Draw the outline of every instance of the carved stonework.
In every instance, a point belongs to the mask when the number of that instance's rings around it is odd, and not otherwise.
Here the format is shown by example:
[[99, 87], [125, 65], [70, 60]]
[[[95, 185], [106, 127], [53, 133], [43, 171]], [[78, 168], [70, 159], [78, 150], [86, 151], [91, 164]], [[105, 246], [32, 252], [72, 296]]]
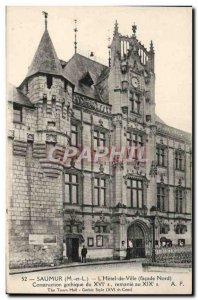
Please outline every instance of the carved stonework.
[[14, 130], [8, 130], [8, 137], [13, 139], [14, 137]]
[[119, 115], [115, 115], [112, 120], [112, 123], [114, 127], [121, 127], [122, 125], [122, 115], [118, 114]]
[[114, 168], [119, 168], [121, 171], [124, 167], [124, 165], [122, 161], [114, 161], [113, 160], [112, 165]]
[[157, 133], [157, 127], [155, 126], [151, 126], [150, 129], [150, 137], [152, 137], [156, 135]]
[[100, 173], [104, 173], [104, 168], [103, 163], [100, 163], [99, 169]]
[[81, 106], [86, 109], [90, 109], [96, 111], [105, 113], [110, 114], [111, 112], [111, 106], [107, 104], [103, 103], [101, 103], [92, 99], [86, 97], [81, 95], [75, 94], [73, 100], [74, 104]]
[[27, 140], [30, 141], [34, 141], [34, 134], [32, 134], [28, 133], [27, 136]]
[[127, 223], [127, 218], [125, 214], [123, 212], [122, 214], [118, 214], [112, 217], [112, 223], [117, 223], [121, 225], [126, 225]]
[[103, 127], [103, 122], [101, 118], [98, 122], [99, 122], [99, 125]]
[[152, 161], [149, 175], [152, 177], [155, 177], [157, 174], [157, 165], [156, 161]]
[[46, 141], [49, 142], [56, 143], [57, 141], [57, 136], [52, 134], [46, 134]]

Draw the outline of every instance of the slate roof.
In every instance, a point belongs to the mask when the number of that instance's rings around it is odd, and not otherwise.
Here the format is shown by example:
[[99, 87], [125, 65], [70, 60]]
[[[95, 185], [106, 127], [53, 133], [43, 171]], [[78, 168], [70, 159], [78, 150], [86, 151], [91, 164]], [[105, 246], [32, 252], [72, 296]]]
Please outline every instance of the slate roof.
[[[63, 70], [64, 75], [75, 85], [75, 92], [80, 93], [86, 96], [100, 100], [98, 97], [95, 87], [95, 85], [103, 72], [109, 69], [108, 67], [84, 56], [77, 53], [72, 56], [72, 57], [67, 63]], [[91, 78], [93, 82], [93, 85], [89, 86], [84, 84], [80, 81], [85, 77], [87, 73], [88, 73]]]
[[58, 58], [54, 47], [51, 39], [47, 30], [45, 30], [42, 37], [40, 42], [33, 59], [28, 71], [26, 78], [40, 72], [43, 73], [55, 75], [64, 76], [63, 72], [62, 71], [62, 66], [61, 62]]
[[34, 105], [30, 102], [29, 98], [22, 93], [19, 88], [17, 88], [13, 85], [12, 84], [8, 84], [7, 89], [7, 97], [8, 101], [19, 104], [23, 106], [30, 107], [34, 107]]
[[155, 116], [156, 122], [158, 122], [162, 124], [166, 124], [156, 113]]

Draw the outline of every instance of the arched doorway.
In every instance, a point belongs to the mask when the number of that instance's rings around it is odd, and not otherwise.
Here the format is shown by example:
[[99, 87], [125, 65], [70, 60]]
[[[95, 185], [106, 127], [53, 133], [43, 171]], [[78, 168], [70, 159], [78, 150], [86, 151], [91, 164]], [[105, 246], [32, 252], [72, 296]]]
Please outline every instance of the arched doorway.
[[143, 223], [145, 222], [135, 221], [128, 227], [127, 236], [127, 257], [128, 259], [133, 258], [143, 258], [146, 256], [145, 253], [146, 237], [147, 225]]

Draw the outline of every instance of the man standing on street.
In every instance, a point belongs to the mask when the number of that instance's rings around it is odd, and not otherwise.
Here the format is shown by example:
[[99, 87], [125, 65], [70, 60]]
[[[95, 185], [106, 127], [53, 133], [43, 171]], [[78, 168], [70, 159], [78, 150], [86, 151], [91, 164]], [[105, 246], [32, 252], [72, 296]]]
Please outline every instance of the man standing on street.
[[84, 261], [86, 264], [86, 261], [87, 249], [83, 244], [83, 247], [81, 251], [82, 260], [82, 264]]

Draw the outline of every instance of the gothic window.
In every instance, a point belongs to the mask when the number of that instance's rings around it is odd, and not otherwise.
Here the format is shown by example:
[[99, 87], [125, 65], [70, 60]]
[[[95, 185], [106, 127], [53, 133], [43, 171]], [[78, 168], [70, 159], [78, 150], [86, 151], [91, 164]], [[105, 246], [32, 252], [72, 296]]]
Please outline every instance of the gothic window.
[[156, 150], [156, 154], [157, 164], [159, 166], [166, 167], [166, 149], [163, 147], [157, 146]]
[[79, 176], [75, 174], [70, 173], [66, 173], [65, 176], [65, 203], [70, 204], [78, 204], [79, 202]]
[[17, 123], [22, 123], [22, 106], [15, 103], [14, 102], [13, 109], [13, 121]]
[[127, 197], [129, 201], [130, 205], [130, 207], [135, 208], [142, 208], [143, 206], [143, 182], [142, 180], [130, 179], [131, 178], [127, 179]]
[[158, 184], [157, 187], [157, 209], [160, 211], [164, 212], [165, 210], [165, 186]]
[[98, 146], [103, 146], [104, 148], [105, 144], [105, 133], [98, 130], [94, 130], [94, 149], [95, 151]]
[[136, 133], [132, 132], [127, 132], [127, 147], [134, 147], [133, 152], [133, 156], [132, 158], [137, 160], [138, 158], [138, 151], [144, 144], [143, 139], [143, 135], [141, 134]]
[[183, 197], [184, 199], [183, 194], [183, 190], [181, 189], [176, 189], [176, 200], [175, 198], [176, 203], [175, 210], [176, 208], [176, 213], [181, 213], [185, 212], [183, 210]]
[[184, 169], [184, 160], [185, 156], [184, 158], [184, 153], [181, 151], [176, 150], [175, 155], [175, 166], [176, 170], [178, 170], [183, 171]]
[[140, 96], [139, 94], [133, 93], [132, 97], [130, 98], [131, 104], [131, 112], [133, 113], [140, 114], [140, 99], [139, 101]]
[[99, 206], [106, 206], [106, 195], [107, 183], [105, 178], [94, 178], [94, 205]]
[[95, 232], [98, 233], [108, 233], [108, 229], [106, 225], [96, 225], [95, 228]]

